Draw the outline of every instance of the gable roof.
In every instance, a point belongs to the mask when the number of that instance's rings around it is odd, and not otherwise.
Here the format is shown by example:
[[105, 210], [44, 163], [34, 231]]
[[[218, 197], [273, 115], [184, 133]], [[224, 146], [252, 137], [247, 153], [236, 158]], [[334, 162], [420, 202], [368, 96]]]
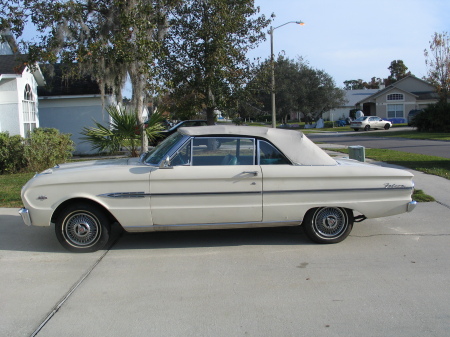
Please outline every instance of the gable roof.
[[0, 55], [0, 75], [21, 75], [26, 67], [27, 65], [25, 61], [26, 57], [25, 55]]
[[381, 89], [357, 89], [355, 90], [346, 90], [345, 92], [345, 96], [346, 102], [345, 106], [352, 106], [352, 107], [356, 105], [356, 103], [369, 97], [378, 92]]
[[51, 65], [41, 65], [44, 74], [48, 84], [44, 87], [38, 88], [38, 92], [39, 96], [64, 96], [87, 95], [98, 95], [101, 93], [100, 88], [96, 81], [87, 76], [85, 76], [78, 78], [67, 78], [64, 74], [64, 65], [60, 64], [55, 64]]
[[[20, 77], [28, 66], [27, 59], [27, 55], [23, 54], [16, 54], [14, 55], [0, 55], [0, 79], [3, 77]], [[35, 65], [31, 71], [38, 85], [41, 86], [45, 84], [45, 80], [39, 66]]]

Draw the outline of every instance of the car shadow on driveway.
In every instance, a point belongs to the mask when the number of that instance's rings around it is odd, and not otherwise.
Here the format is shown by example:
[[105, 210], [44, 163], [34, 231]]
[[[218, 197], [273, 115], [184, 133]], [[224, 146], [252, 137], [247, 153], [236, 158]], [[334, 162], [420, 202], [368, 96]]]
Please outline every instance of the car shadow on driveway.
[[[256, 245], [308, 245], [312, 244], [299, 227], [255, 228], [249, 229], [210, 230], [188, 231], [176, 231], [141, 233], [126, 233], [118, 224], [112, 226], [110, 240], [104, 249], [119, 250], [179, 248], [214, 247]], [[74, 254], [62, 248], [55, 235], [54, 224], [48, 227], [26, 226], [18, 214], [13, 216], [12, 213], [0, 215], [0, 250], [7, 251], [53, 253], [61, 253]]]
[[241, 229], [217, 230], [179, 231], [162, 232], [140, 233], [128, 233], [124, 231], [121, 237], [114, 245], [111, 250], [146, 249], [186, 248], [222, 247], [229, 246], [262, 245], [313, 245], [300, 228], [294, 227], [278, 227], [276, 228], [263, 228]]

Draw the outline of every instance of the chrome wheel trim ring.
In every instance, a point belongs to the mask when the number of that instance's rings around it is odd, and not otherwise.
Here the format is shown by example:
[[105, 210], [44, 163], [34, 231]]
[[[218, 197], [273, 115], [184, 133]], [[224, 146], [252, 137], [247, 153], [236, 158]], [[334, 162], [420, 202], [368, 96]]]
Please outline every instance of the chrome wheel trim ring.
[[315, 232], [320, 236], [327, 239], [331, 239], [339, 237], [346, 230], [348, 226], [348, 218], [346, 213], [342, 210], [338, 208], [333, 208], [321, 208], [317, 210], [313, 218], [313, 227]]
[[101, 226], [99, 220], [92, 214], [88, 212], [75, 211], [67, 216], [64, 221], [63, 229], [63, 233], [66, 240], [71, 246], [77, 247], [81, 247], [85, 248], [93, 245], [100, 239], [101, 233]]

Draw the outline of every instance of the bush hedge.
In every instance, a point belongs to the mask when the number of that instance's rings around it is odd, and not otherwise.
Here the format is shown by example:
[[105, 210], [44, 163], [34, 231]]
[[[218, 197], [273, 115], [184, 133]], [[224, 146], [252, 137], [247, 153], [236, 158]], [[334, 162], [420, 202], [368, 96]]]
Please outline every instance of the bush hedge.
[[66, 162], [72, 155], [74, 148], [74, 144], [70, 138], [70, 134], [61, 134], [57, 129], [49, 128], [36, 128], [30, 135], [30, 137], [25, 139], [18, 135], [10, 136], [8, 132], [4, 132], [0, 133], [0, 174], [7, 174], [23, 172], [39, 172], [60, 163]]
[[412, 125], [416, 127], [419, 132], [443, 132], [445, 133], [450, 132], [450, 103], [440, 102], [429, 106], [422, 111], [413, 118]]
[[5, 174], [16, 173], [22, 171], [26, 167], [27, 163], [25, 158], [24, 143], [22, 137], [18, 135], [10, 136], [8, 132], [0, 132], [0, 174]]

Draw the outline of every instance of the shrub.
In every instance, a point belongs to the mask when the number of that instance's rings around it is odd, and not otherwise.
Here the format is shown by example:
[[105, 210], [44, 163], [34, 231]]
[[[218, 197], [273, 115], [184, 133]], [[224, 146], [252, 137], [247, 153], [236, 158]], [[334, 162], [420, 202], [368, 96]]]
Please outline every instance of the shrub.
[[70, 134], [60, 134], [58, 130], [53, 128], [37, 128], [30, 134], [30, 138], [25, 140], [25, 156], [27, 160], [27, 170], [39, 172], [60, 163], [64, 163], [72, 156], [72, 152], [74, 149], [74, 143], [70, 138]]
[[416, 127], [419, 132], [450, 132], [450, 103], [440, 102], [429, 106], [422, 111], [413, 118], [412, 125]]
[[[118, 151], [122, 148], [126, 148], [130, 153], [132, 157], [136, 157], [140, 154], [138, 150], [141, 143], [141, 125], [137, 111], [129, 110], [127, 108], [115, 106], [108, 106], [106, 109], [110, 117], [111, 122], [107, 127], [98, 122], [94, 121], [96, 127], [84, 127], [81, 133], [83, 136], [82, 141], [91, 143], [92, 149], [102, 153], [113, 153]], [[145, 124], [145, 131], [147, 136], [150, 141], [155, 142], [159, 136], [159, 132], [164, 129], [161, 123], [164, 119], [163, 114], [155, 112]]]
[[2, 132], [0, 135], [0, 174], [6, 174], [17, 173], [24, 170], [28, 162], [25, 159], [23, 138], [18, 135], [10, 136], [8, 132]]

